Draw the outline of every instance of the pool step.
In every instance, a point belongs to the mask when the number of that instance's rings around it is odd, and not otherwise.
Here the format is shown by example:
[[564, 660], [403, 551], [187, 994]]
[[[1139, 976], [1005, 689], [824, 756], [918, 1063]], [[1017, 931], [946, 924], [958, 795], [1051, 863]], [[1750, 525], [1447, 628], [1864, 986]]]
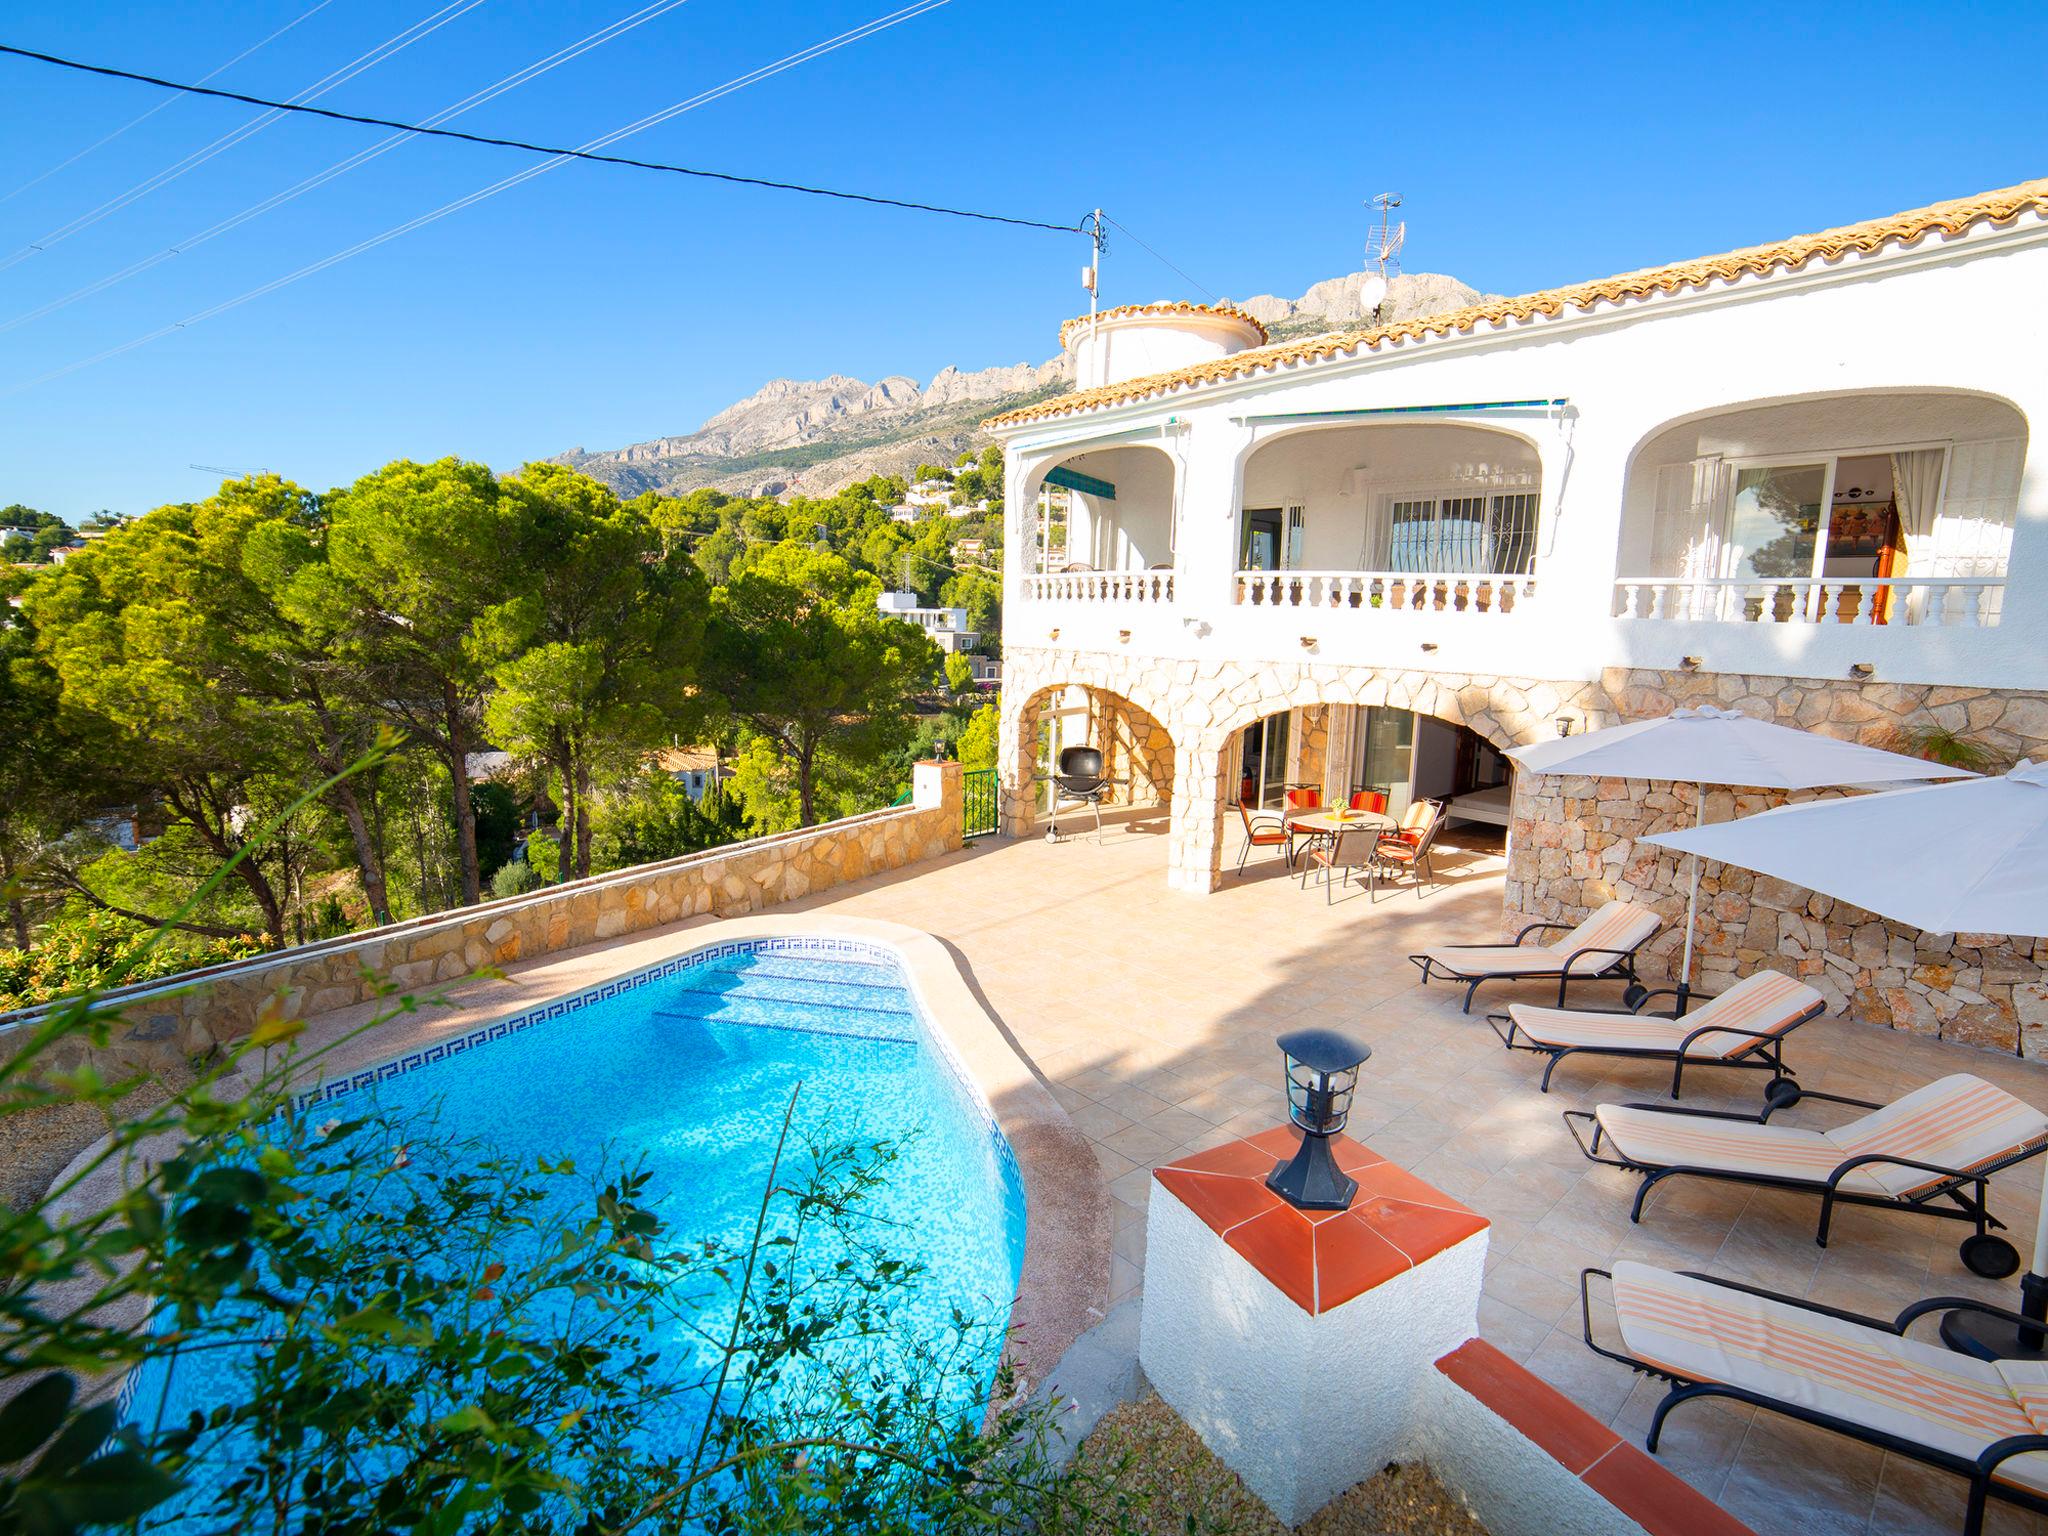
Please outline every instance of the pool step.
[[792, 1007], [848, 1007], [907, 1014], [913, 1011], [907, 990], [796, 978], [760, 978], [751, 973], [726, 974], [684, 977], [665, 989], [665, 996], [739, 997], [786, 1004]]
[[760, 961], [754, 963], [697, 967], [687, 974], [734, 976], [775, 980], [783, 980], [880, 990], [904, 991], [905, 985], [897, 968], [878, 964], [806, 961], [797, 959]]
[[731, 992], [723, 994], [700, 994], [686, 1002], [681, 999], [653, 1010], [655, 1017], [709, 1025], [731, 1025], [907, 1044], [917, 1043], [917, 1021], [908, 1012], [812, 1002], [798, 1012], [783, 999], [764, 999]]

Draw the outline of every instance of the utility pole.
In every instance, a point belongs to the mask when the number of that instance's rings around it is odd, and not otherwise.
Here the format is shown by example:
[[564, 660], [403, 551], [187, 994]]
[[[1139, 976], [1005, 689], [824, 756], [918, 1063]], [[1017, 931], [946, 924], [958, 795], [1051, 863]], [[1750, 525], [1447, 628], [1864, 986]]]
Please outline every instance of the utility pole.
[[1090, 296], [1089, 318], [1092, 326], [1097, 314], [1101, 261], [1106, 249], [1103, 211], [1097, 208], [1081, 222], [1091, 241], [1091, 257], [1089, 265], [1083, 269], [1082, 282]]

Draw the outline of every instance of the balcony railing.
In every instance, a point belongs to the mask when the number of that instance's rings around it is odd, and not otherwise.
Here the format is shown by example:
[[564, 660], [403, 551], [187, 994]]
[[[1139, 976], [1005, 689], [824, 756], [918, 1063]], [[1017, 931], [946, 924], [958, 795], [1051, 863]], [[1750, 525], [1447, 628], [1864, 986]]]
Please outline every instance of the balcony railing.
[[1174, 573], [1170, 571], [1133, 571], [1073, 572], [1025, 576], [1024, 595], [1031, 599], [1109, 603], [1141, 603], [1158, 604], [1171, 602], [1174, 594]]
[[1376, 609], [1411, 612], [1509, 614], [1534, 598], [1536, 578], [1524, 575], [1464, 574], [1429, 574], [1409, 572], [1376, 572], [1239, 570], [1235, 580], [1237, 604], [1297, 609]]
[[1993, 627], [1999, 622], [2005, 583], [2004, 577], [1914, 577], [1780, 580], [1735, 578], [1709, 579], [1637, 577], [1616, 581], [1613, 616], [1626, 618], [1702, 622], [1878, 624], [1955, 627]]

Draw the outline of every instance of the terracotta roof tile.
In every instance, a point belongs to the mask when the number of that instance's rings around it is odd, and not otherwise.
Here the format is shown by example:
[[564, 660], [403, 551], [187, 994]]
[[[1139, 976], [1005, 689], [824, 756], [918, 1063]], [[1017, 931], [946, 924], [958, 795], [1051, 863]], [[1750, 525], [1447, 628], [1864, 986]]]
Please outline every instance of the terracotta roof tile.
[[[1246, 350], [1209, 362], [1074, 393], [991, 417], [986, 428], [1015, 426], [1374, 349], [1386, 344], [1471, 332], [1481, 327], [1522, 321], [1726, 281], [1796, 269], [1816, 258], [1830, 262], [1852, 252], [1870, 253], [1890, 244], [1907, 244], [1930, 234], [1955, 235], [1981, 222], [2007, 224], [2030, 210], [2048, 214], [2048, 177], [1881, 218], [1775, 242], [1476, 305], [1383, 326], [1351, 328], [1281, 344]], [[1132, 306], [1136, 309], [1170, 310], [1176, 306]]]
[[1150, 303], [1125, 305], [1103, 310], [1092, 316], [1077, 316], [1064, 323], [1060, 331], [1060, 344], [1063, 350], [1067, 345], [1070, 334], [1078, 327], [1086, 326], [1092, 318], [1097, 321], [1132, 316], [1206, 315], [1235, 319], [1256, 330], [1259, 343], [1263, 344], [1269, 337], [1265, 326], [1249, 313], [1225, 303], [1207, 305], [1184, 301], [1156, 301]]

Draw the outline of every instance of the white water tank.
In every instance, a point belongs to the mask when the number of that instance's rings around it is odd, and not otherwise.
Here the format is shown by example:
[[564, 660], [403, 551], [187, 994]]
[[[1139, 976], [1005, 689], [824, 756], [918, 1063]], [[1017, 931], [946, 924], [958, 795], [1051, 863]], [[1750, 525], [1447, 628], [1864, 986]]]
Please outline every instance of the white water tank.
[[1265, 343], [1268, 334], [1256, 318], [1231, 306], [1160, 301], [1147, 304], [1122, 306], [1068, 321], [1061, 329], [1061, 346], [1072, 358], [1076, 389], [1083, 390], [1208, 362]]

